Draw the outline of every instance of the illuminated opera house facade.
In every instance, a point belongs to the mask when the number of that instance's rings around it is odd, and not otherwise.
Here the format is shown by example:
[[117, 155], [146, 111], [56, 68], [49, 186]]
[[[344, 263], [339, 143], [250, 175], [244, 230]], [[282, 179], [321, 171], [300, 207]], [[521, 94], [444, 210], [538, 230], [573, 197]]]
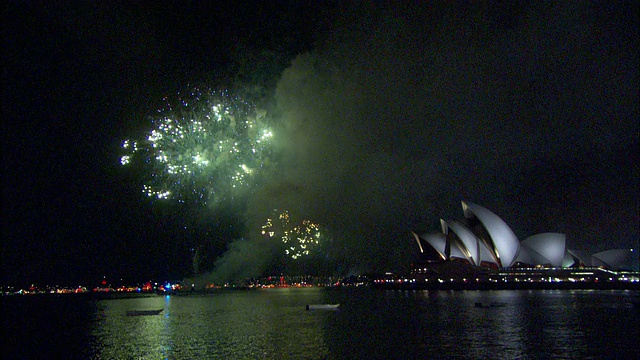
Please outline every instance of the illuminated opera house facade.
[[411, 276], [392, 280], [379, 280], [379, 282], [391, 281], [412, 283], [433, 281], [441, 284], [445, 282], [474, 283], [561, 283], [618, 282], [638, 284], [638, 273], [624, 270], [632, 258], [633, 249], [616, 249], [603, 251], [587, 256], [567, 248], [566, 237], [564, 233], [547, 232], [529, 236], [520, 242], [508, 225], [498, 216], [486, 208], [470, 202], [462, 201], [464, 222], [453, 220], [440, 220], [441, 232], [420, 234], [412, 232], [421, 254], [421, 259], [412, 266]]

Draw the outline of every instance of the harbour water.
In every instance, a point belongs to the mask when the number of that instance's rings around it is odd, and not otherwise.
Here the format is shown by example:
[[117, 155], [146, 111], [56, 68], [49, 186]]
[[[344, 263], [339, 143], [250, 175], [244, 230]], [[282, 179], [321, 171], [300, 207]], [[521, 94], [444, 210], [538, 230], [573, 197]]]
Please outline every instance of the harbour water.
[[[639, 291], [601, 290], [577, 290], [421, 291], [377, 290], [372, 288], [334, 289], [308, 288], [283, 288], [258, 290], [240, 290], [198, 295], [179, 295], [104, 299], [75, 295], [6, 296], [2, 298], [3, 359], [344, 359], [419, 359], [442, 358], [486, 359], [577, 359], [640, 358], [640, 328]], [[306, 304], [341, 303], [339, 311], [306, 310]], [[127, 316], [127, 311], [164, 309], [159, 315]], [[476, 302], [489, 306], [477, 307]]]

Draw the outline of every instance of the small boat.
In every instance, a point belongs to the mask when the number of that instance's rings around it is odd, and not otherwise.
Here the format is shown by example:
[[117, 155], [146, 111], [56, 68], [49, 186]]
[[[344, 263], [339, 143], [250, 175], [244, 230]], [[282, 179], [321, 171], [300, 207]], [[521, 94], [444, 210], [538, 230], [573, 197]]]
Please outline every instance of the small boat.
[[310, 305], [306, 305], [306, 310], [338, 310], [340, 304], [312, 304]]
[[160, 314], [163, 310], [164, 309], [160, 309], [158, 310], [131, 310], [126, 312], [126, 316], [141, 316], [156, 315]]
[[506, 305], [507, 304], [503, 303], [496, 302], [486, 305], [480, 302], [476, 302], [475, 305], [476, 308], [488, 308], [501, 307], [505, 307]]

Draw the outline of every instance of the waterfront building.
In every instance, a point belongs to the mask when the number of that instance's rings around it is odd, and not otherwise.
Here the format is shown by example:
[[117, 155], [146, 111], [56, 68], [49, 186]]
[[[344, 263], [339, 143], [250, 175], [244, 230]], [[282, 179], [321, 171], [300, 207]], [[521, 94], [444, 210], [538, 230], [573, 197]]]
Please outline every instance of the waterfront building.
[[624, 289], [640, 290], [640, 272], [629, 270], [633, 249], [611, 249], [588, 255], [567, 247], [566, 235], [558, 232], [548, 232], [531, 235], [520, 242], [505, 221], [488, 209], [476, 204], [462, 201], [464, 221], [440, 219], [441, 231], [436, 233], [412, 233], [420, 251], [420, 258], [412, 264], [411, 272], [406, 275], [389, 274], [375, 278], [372, 282], [374, 286], [390, 289]]
[[496, 269], [525, 268], [548, 268], [559, 269], [564, 268], [597, 267], [608, 270], [617, 271], [628, 265], [633, 249], [613, 249], [600, 252], [586, 257], [567, 247], [565, 233], [549, 232], [532, 235], [520, 241], [508, 225], [496, 214], [484, 207], [470, 202], [463, 201], [462, 206], [465, 222], [440, 219], [441, 233], [412, 233], [426, 262], [433, 263], [433, 255], [437, 254], [438, 260], [464, 263], [473, 267]]

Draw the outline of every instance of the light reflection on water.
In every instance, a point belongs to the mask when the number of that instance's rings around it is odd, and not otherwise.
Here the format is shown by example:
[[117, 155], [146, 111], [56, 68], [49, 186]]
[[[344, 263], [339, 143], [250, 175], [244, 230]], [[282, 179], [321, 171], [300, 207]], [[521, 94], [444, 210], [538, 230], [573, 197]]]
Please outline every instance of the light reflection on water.
[[[236, 291], [206, 295], [157, 296], [140, 298], [101, 300], [76, 296], [2, 297], [3, 359], [35, 359], [63, 357], [67, 359], [426, 359], [436, 358], [485, 359], [581, 359], [640, 358], [637, 340], [640, 336], [640, 310], [633, 304], [640, 301], [639, 291], [380, 291], [371, 288], [332, 290], [313, 288]], [[339, 311], [305, 311], [305, 305], [315, 303], [341, 303]], [[152, 316], [125, 316], [128, 310], [161, 309], [163, 313]], [[475, 307], [474, 303], [504, 303], [503, 307]]]
[[[360, 358], [394, 359], [449, 358], [478, 359], [585, 359], [640, 358], [640, 350], [635, 339], [640, 336], [640, 311], [632, 304], [640, 299], [638, 292], [623, 291], [388, 291], [383, 293], [362, 292], [359, 304], [348, 302], [341, 310], [340, 316], [330, 319], [326, 339], [334, 358], [347, 358], [354, 353]], [[338, 335], [343, 328], [352, 328], [356, 331], [346, 340]], [[483, 304], [502, 303], [503, 307], [475, 307], [478, 302]], [[364, 332], [369, 337], [362, 342]]]
[[[327, 349], [323, 340], [323, 323], [329, 314], [310, 313], [305, 310], [305, 304], [320, 302], [324, 291], [320, 289], [279, 289], [266, 291], [241, 291], [211, 295], [155, 297], [104, 301], [99, 304], [103, 315], [95, 325], [93, 333], [95, 340], [96, 358], [149, 358], [190, 359], [213, 358], [238, 359], [273, 359], [288, 356], [304, 358], [311, 354], [320, 358], [326, 355]], [[125, 316], [127, 310], [164, 308], [163, 314], [155, 316]]]

